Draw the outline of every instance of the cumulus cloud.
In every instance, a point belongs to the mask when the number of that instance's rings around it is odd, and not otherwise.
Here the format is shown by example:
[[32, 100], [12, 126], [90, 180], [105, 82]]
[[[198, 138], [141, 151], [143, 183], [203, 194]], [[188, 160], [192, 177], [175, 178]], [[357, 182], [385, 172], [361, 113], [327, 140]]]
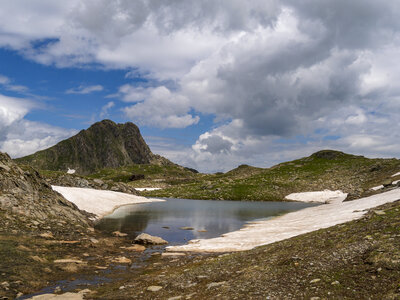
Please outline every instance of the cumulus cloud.
[[[197, 124], [201, 113], [215, 117], [215, 127], [200, 135], [193, 147], [185, 150], [186, 156], [193, 164], [210, 161], [215, 162], [214, 166], [224, 169], [239, 161], [264, 165], [302, 153], [329, 147], [370, 155], [400, 155], [396, 147], [399, 137], [400, 87], [400, 62], [394, 58], [400, 56], [400, 2], [395, 0], [380, 2], [369, 0], [338, 1], [326, 0], [257, 0], [251, 1], [229, 0], [210, 0], [191, 2], [182, 0], [154, 1], [77, 1], [58, 2], [50, 1], [14, 1], [3, 4], [0, 14], [0, 46], [17, 50], [24, 56], [43, 64], [53, 64], [59, 67], [99, 64], [107, 68], [119, 68], [127, 70], [127, 79], [135, 74], [157, 84], [150, 87], [134, 83], [122, 85], [113, 97], [126, 103], [123, 111], [126, 117], [139, 124], [163, 128], [181, 128]], [[86, 87], [70, 90], [74, 93], [82, 93]], [[0, 84], [9, 84], [6, 78], [0, 76]], [[166, 85], [167, 81], [174, 83], [173, 87]]]
[[172, 93], [169, 89], [164, 86], [162, 86], [155, 88], [140, 89], [124, 86], [120, 91], [124, 93], [123, 99], [130, 102], [133, 101], [139, 101], [145, 94], [145, 100], [142, 101], [134, 105], [126, 107], [123, 110], [126, 116], [131, 120], [140, 124], [164, 128], [184, 128], [193, 124], [197, 124], [199, 120], [199, 116], [194, 116], [189, 113], [190, 109], [189, 101], [186, 97]]
[[63, 139], [71, 136], [76, 131], [63, 129], [38, 122], [32, 122], [25, 119], [25, 116], [37, 106], [34, 102], [29, 100], [5, 96], [0, 94], [0, 150], [8, 153], [13, 157], [17, 157], [29, 154], [53, 145]]
[[66, 92], [66, 94], [89, 94], [95, 92], [99, 92], [103, 90], [104, 89], [103, 86], [99, 85], [95, 85], [89, 86], [80, 85], [79, 87], [75, 88], [68, 89]]

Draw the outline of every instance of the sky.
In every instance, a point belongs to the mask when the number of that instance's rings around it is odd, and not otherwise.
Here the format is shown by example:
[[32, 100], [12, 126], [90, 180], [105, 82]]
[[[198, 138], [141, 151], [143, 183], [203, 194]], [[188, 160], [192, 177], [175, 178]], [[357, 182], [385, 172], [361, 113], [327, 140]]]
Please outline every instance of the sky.
[[73, 0], [65, 1], [43, 0], [5, 0], [0, 2], [0, 150], [14, 157], [21, 157], [49, 147], [103, 119], [110, 119], [118, 123], [131, 122], [137, 124], [153, 152], [164, 156], [176, 163], [205, 172], [227, 171], [242, 164], [264, 167], [305, 156], [322, 149], [333, 149], [369, 157], [400, 157], [400, 1], [396, 0], [176, 0]]

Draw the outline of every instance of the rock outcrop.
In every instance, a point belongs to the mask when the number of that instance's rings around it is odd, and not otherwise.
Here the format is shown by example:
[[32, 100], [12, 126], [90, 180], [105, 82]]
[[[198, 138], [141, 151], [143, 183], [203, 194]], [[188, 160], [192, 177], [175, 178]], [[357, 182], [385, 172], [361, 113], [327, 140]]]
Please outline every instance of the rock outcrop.
[[170, 164], [171, 162], [164, 158], [153, 154], [141, 135], [138, 127], [134, 123], [117, 124], [110, 120], [104, 120], [94, 124], [86, 130], [80, 131], [77, 135], [65, 140], [50, 148], [40, 151], [28, 156], [16, 159], [18, 163], [29, 165], [40, 170], [47, 170], [60, 171], [75, 170], [77, 174], [86, 175], [103, 168], [115, 168], [128, 165], [137, 164], [147, 164], [151, 163], [160, 164]]
[[3, 231], [43, 231], [47, 230], [49, 235], [55, 234], [59, 231], [69, 231], [71, 230], [86, 231], [89, 226], [87, 215], [81, 211], [72, 203], [68, 201], [59, 194], [53, 191], [50, 185], [42, 178], [38, 172], [29, 167], [24, 170], [15, 164], [8, 155], [4, 153], [0, 153], [0, 230]]

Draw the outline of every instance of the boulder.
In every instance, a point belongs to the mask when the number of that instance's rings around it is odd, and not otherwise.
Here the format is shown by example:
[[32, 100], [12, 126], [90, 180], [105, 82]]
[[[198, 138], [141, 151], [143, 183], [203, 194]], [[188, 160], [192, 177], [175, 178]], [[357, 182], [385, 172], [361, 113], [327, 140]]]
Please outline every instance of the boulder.
[[148, 245], [157, 245], [168, 244], [168, 242], [161, 238], [156, 236], [152, 236], [148, 234], [144, 233], [141, 234], [135, 238], [135, 243], [139, 244]]

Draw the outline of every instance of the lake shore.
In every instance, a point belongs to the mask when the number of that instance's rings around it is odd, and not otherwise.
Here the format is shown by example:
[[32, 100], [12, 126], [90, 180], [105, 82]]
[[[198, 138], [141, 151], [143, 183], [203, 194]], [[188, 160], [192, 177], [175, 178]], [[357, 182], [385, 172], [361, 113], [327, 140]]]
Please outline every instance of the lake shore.
[[345, 202], [339, 201], [314, 207], [308, 208], [271, 219], [263, 221], [253, 222], [238, 231], [230, 232], [217, 238], [196, 240], [191, 240], [187, 245], [167, 247], [167, 251], [176, 252], [229, 252], [249, 250], [259, 246], [265, 245], [324, 228], [361, 218], [365, 214], [367, 210], [400, 199], [400, 188], [387, 192], [356, 200]]

